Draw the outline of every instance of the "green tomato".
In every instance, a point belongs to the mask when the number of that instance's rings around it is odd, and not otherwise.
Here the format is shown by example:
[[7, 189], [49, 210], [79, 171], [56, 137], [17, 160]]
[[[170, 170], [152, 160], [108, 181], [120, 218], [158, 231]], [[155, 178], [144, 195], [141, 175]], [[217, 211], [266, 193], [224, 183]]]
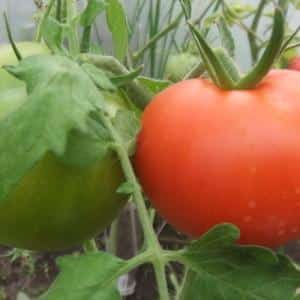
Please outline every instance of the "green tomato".
[[169, 58], [167, 62], [165, 73], [165, 78], [174, 82], [176, 82], [181, 81], [184, 77], [186, 75], [199, 63], [200, 59], [196, 56], [187, 52], [183, 52], [183, 53], [172, 55]]
[[[102, 156], [103, 146], [93, 139], [78, 132], [73, 132], [70, 136], [66, 150], [65, 157], [57, 157], [52, 153], [47, 153], [20, 181], [11, 191], [6, 199], [0, 203], [0, 244], [8, 246], [33, 250], [45, 250], [49, 251], [66, 249], [80, 244], [93, 237], [104, 229], [116, 216], [126, 202], [125, 197], [115, 192], [124, 179], [122, 170], [116, 155], [111, 151], [107, 151]], [[26, 92], [21, 83], [2, 71], [0, 75], [0, 81], [2, 85], [2, 92], [0, 88], [0, 120], [6, 117], [21, 105], [26, 105]], [[15, 63], [12, 51], [5, 47], [0, 50], [0, 63]], [[34, 52], [29, 51], [30, 45], [17, 44], [24, 57], [28, 53], [38, 52], [44, 53], [45, 49], [41, 46], [39, 51], [37, 45], [32, 44]], [[73, 154], [86, 156], [86, 163], [82, 165], [77, 165], [72, 162]], [[111, 113], [115, 114], [121, 104], [111, 99]]]

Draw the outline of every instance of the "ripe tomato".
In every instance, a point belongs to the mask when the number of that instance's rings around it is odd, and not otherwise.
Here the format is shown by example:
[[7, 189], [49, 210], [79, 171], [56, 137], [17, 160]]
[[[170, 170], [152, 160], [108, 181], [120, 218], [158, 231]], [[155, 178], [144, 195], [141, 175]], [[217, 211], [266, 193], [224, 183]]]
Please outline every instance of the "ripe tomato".
[[195, 79], [181, 82], [172, 86], [161, 93], [153, 100], [144, 112], [141, 132], [139, 136], [135, 161], [136, 169], [142, 184], [155, 207], [162, 216], [179, 230], [193, 237], [198, 237], [215, 224], [227, 222], [235, 224], [241, 229], [241, 243], [277, 246], [300, 237], [300, 83], [300, 73], [287, 70], [271, 71], [261, 83], [253, 90], [235, 91], [223, 91], [207, 80]]
[[[68, 164], [51, 153], [47, 153], [43, 159], [36, 164], [32, 170], [18, 183], [5, 200], [0, 203], [0, 244], [34, 250], [58, 250], [76, 246], [100, 232], [112, 221], [125, 203], [124, 196], [118, 195], [116, 190], [123, 180], [123, 174], [117, 158], [112, 152], [108, 152], [104, 157], [95, 160], [87, 166], [76, 166]], [[26, 105], [26, 94], [23, 84], [1, 71], [0, 78], [3, 88], [0, 92], [0, 119], [5, 117], [21, 105]], [[76, 138], [85, 143], [86, 148], [98, 147], [97, 142], [75, 132], [70, 138], [70, 142], [67, 148], [67, 152], [72, 150], [71, 144], [76, 143]], [[14, 62], [12, 50], [9, 54], [1, 48], [0, 53], [0, 62], [6, 64]], [[111, 114], [120, 107], [115, 100], [111, 100]], [[22, 54], [28, 53], [22, 44], [17, 44]], [[37, 52], [44, 52], [41, 47]], [[14, 89], [7, 89], [13, 86], [17, 87]], [[34, 45], [34, 51], [39, 48]], [[79, 135], [74, 139], [75, 134]]]
[[300, 71], [300, 57], [298, 56], [294, 58], [289, 62], [288, 67], [288, 69], [299, 71]]

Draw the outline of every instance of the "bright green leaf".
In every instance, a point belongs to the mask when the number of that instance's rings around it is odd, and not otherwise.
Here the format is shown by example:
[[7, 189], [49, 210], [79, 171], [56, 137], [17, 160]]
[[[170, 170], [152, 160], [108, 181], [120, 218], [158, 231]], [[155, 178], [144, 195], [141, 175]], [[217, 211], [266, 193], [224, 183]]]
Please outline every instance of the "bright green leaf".
[[120, 194], [131, 195], [134, 191], [135, 190], [134, 185], [130, 182], [125, 182], [121, 184], [118, 188], [116, 192]]
[[296, 291], [300, 284], [300, 274], [299, 270], [290, 259], [282, 255], [277, 255], [269, 249], [255, 246], [238, 246], [235, 241], [239, 239], [239, 230], [235, 226], [228, 224], [223, 224], [215, 227], [194, 243], [185, 250], [181, 260], [191, 269], [180, 299], [198, 300], [202, 299], [209, 300], [284, 300], [295, 300]]
[[87, 6], [81, 15], [80, 22], [81, 25], [85, 27], [87, 26], [91, 26], [95, 21], [98, 15], [104, 11], [106, 7], [107, 1], [105, 0], [89, 0]]
[[113, 43], [115, 55], [121, 62], [126, 55], [128, 48], [129, 32], [127, 18], [122, 3], [118, 0], [107, 0], [108, 5], [106, 10], [107, 22], [108, 26], [112, 34]]
[[64, 28], [63, 24], [61, 24], [54, 18], [50, 16], [44, 20], [44, 21], [40, 30], [41, 30], [42, 35], [44, 40], [48, 47], [54, 51], [56, 51], [60, 52], [63, 46], [62, 45], [64, 33]]
[[117, 281], [118, 277], [116, 275], [126, 264], [126, 262], [109, 254], [102, 252], [97, 253], [87, 254], [79, 256], [67, 256], [59, 259], [58, 262], [61, 271], [51, 288], [43, 295], [41, 296], [39, 300], [122, 300], [117, 289]]
[[101, 94], [85, 72], [74, 62], [64, 56], [36, 56], [23, 59], [19, 65], [5, 68], [20, 79], [25, 80], [29, 94], [25, 103], [12, 113], [0, 121], [0, 179], [0, 200], [4, 199], [11, 189], [47, 152], [51, 151], [58, 155], [64, 155], [70, 130], [77, 130], [84, 133], [89, 131], [90, 127], [88, 122], [90, 113], [104, 107], [104, 100]]

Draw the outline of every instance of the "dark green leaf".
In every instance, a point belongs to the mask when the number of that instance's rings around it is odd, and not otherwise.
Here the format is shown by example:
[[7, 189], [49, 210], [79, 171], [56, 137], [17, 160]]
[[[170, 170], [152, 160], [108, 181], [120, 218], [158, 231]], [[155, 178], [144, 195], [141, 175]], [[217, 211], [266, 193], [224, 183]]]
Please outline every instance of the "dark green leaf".
[[108, 5], [106, 10], [107, 22], [109, 28], [112, 34], [113, 43], [115, 55], [121, 62], [123, 60], [127, 52], [128, 48], [128, 44], [129, 34], [128, 25], [127, 21], [126, 14], [120, 0], [108, 0]]
[[119, 87], [123, 86], [131, 82], [139, 76], [143, 69], [143, 66], [141, 66], [137, 68], [136, 69], [131, 71], [127, 74], [116, 76], [111, 77], [110, 79], [113, 83], [114, 84]]
[[170, 81], [166, 80], [160, 80], [147, 77], [140, 76], [138, 79], [141, 84], [143, 85], [150, 91], [154, 94], [156, 94], [160, 92], [165, 89], [172, 84]]
[[94, 23], [98, 15], [104, 11], [106, 7], [107, 1], [108, 0], [89, 0], [87, 6], [81, 15], [80, 22], [81, 25], [85, 27], [90, 26]]
[[89, 132], [90, 113], [98, 109], [105, 108], [104, 100], [101, 94], [85, 72], [74, 62], [65, 57], [44, 55], [46, 56], [35, 56], [23, 59], [19, 65], [5, 68], [20, 79], [25, 80], [29, 94], [25, 103], [12, 113], [0, 121], [0, 179], [0, 200], [4, 199], [11, 189], [47, 152], [51, 151], [60, 156], [64, 154], [69, 134], [73, 129], [85, 133]]
[[117, 282], [116, 273], [120, 271], [120, 269], [126, 265], [126, 262], [113, 256], [103, 252], [99, 252], [97, 253], [87, 254], [79, 256], [67, 256], [59, 259], [58, 262], [61, 271], [51, 288], [43, 295], [41, 296], [39, 300], [122, 300], [117, 289]]
[[282, 255], [277, 255], [269, 249], [256, 246], [237, 246], [236, 241], [239, 237], [239, 230], [234, 225], [227, 224], [217, 226], [208, 232], [199, 240], [191, 244], [184, 252], [182, 261], [191, 269], [180, 299], [198, 300], [202, 299], [209, 300], [283, 300], [294, 300], [297, 288], [300, 286], [300, 274], [299, 270], [290, 259]]
[[114, 91], [117, 89], [116, 87], [109, 78], [106, 72], [95, 66], [91, 64], [86, 63], [82, 65], [82, 67], [87, 73], [96, 85], [101, 89], [109, 91]]

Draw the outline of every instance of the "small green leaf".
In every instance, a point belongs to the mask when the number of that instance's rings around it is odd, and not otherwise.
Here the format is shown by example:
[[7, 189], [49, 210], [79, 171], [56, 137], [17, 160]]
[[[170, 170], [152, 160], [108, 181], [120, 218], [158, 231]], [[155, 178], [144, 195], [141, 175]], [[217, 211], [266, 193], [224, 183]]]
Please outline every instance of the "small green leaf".
[[121, 184], [118, 188], [116, 192], [120, 194], [131, 195], [134, 191], [135, 190], [134, 185], [130, 182], [125, 182]]
[[61, 270], [60, 273], [49, 290], [38, 299], [40, 300], [121, 300], [121, 297], [117, 289], [117, 274], [126, 264], [126, 262], [109, 254], [102, 252], [98, 252], [77, 256], [66, 256], [58, 260], [58, 264]]
[[148, 77], [140, 76], [138, 79], [141, 84], [143, 85], [150, 91], [154, 94], [156, 94], [160, 92], [168, 87], [173, 83], [168, 80], [163, 80], [155, 79]]
[[111, 77], [110, 79], [113, 83], [114, 84], [119, 87], [123, 86], [131, 82], [139, 76], [143, 69], [143, 66], [141, 66], [131, 71], [127, 74], [116, 76]]
[[23, 59], [19, 65], [6, 67], [9, 72], [26, 82], [29, 95], [24, 104], [0, 121], [0, 179], [0, 201], [4, 199], [17, 182], [49, 151], [59, 156], [64, 155], [70, 131], [76, 130], [87, 134], [90, 130], [89, 122], [91, 112], [105, 108], [104, 100], [100, 92], [80, 66], [66, 57], [44, 55], [46, 56], [35, 56]]
[[41, 29], [41, 33], [45, 42], [50, 49], [57, 52], [62, 52], [62, 45], [64, 33], [63, 26], [63, 24], [61, 24], [54, 18], [50, 16], [46, 18], [42, 24]]
[[102, 70], [93, 65], [88, 63], [84, 63], [82, 66], [82, 67], [87, 73], [96, 85], [98, 87], [103, 90], [112, 91], [116, 91], [117, 88], [116, 87], [112, 82], [105, 71]]
[[87, 5], [85, 9], [81, 15], [80, 20], [80, 24], [84, 27], [90, 26], [94, 23], [96, 19], [99, 14], [105, 11], [107, 3], [107, 0], [89, 0]]
[[219, 20], [218, 25], [218, 29], [220, 33], [223, 47], [227, 50], [230, 56], [233, 57], [235, 56], [235, 44], [234, 39], [229, 28], [228, 27], [224, 18], [225, 17], [220, 17]]
[[107, 3], [108, 3], [106, 11], [107, 23], [110, 30], [112, 34], [113, 43], [115, 55], [121, 62], [126, 55], [128, 49], [129, 37], [129, 32], [127, 18], [123, 6], [119, 0], [108, 0]]
[[133, 155], [135, 151], [136, 139], [138, 133], [140, 129], [140, 121], [136, 114], [134, 112], [127, 110], [119, 110], [113, 120], [113, 124], [114, 126], [117, 130], [122, 139], [124, 144], [128, 151], [129, 155]]
[[278, 255], [266, 248], [255, 246], [238, 246], [235, 241], [239, 239], [239, 230], [235, 226], [228, 224], [224, 224], [216, 226], [201, 238], [190, 245], [184, 252], [181, 261], [189, 267], [190, 269], [180, 300], [198, 300], [202, 299], [209, 300], [257, 300], [295, 300], [296, 291], [300, 284], [300, 271], [290, 259], [282, 255]]

